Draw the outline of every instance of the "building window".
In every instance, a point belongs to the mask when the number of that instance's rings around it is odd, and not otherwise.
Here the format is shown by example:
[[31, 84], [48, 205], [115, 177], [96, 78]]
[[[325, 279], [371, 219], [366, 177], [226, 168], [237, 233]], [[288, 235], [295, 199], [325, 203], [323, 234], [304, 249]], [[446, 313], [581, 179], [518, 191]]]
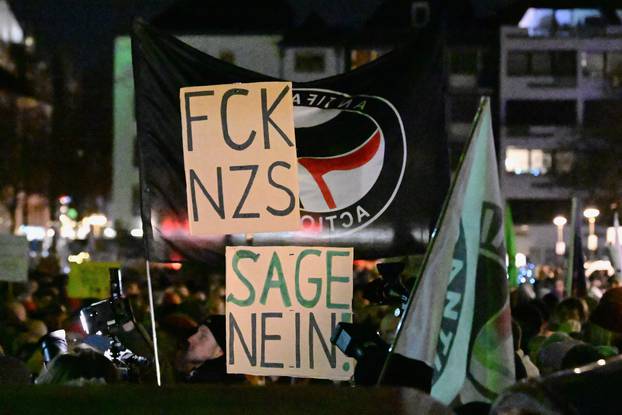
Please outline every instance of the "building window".
[[525, 52], [512, 51], [508, 52], [507, 68], [507, 72], [508, 76], [524, 76], [529, 75], [529, 53]]
[[296, 52], [295, 56], [295, 60], [294, 67], [295, 71], [301, 73], [320, 73], [325, 72], [325, 54], [317, 52]]
[[602, 78], [604, 72], [605, 64], [605, 54], [601, 52], [582, 52], [581, 57], [581, 62], [582, 72], [584, 77], [595, 78]]
[[552, 53], [552, 64], [553, 62], [552, 71], [553, 75], [559, 77], [570, 77], [575, 78], [577, 71], [577, 55], [575, 51], [557, 51]]
[[471, 123], [474, 119], [479, 103], [479, 96], [461, 95], [463, 96], [453, 96], [449, 98], [450, 112], [450, 123]]
[[614, 52], [608, 52], [606, 62], [606, 74], [609, 79], [613, 82], [613, 87], [618, 87], [622, 85], [622, 51], [618, 51]]
[[543, 76], [572, 77], [576, 77], [576, 51], [509, 51], [507, 58], [507, 76]]
[[534, 176], [538, 176], [546, 174], [550, 171], [552, 163], [552, 156], [551, 152], [546, 151], [539, 149], [528, 149], [509, 146], [506, 150], [505, 167], [506, 171], [518, 175], [525, 174], [529, 174]]
[[221, 50], [219, 54], [219, 59], [226, 62], [233, 64], [235, 63], [235, 54], [230, 50]]
[[509, 126], [526, 126], [530, 125], [535, 126], [564, 125], [574, 126], [577, 124], [576, 101], [572, 100], [508, 100], [506, 103], [506, 124]]
[[539, 76], [537, 75], [543, 76], [552, 75], [552, 55], [548, 52], [531, 52], [531, 70], [529, 74]]
[[378, 58], [382, 54], [378, 50], [370, 49], [353, 49], [350, 54], [351, 64], [351, 70], [373, 61]]
[[575, 158], [573, 152], [569, 151], [556, 151], [554, 154], [554, 158], [555, 170], [557, 174], [567, 174], [571, 172]]

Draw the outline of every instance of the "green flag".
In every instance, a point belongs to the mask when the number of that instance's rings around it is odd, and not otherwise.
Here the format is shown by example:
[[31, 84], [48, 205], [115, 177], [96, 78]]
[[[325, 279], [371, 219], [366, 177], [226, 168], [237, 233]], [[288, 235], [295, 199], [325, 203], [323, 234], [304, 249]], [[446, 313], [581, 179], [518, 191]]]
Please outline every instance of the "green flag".
[[516, 251], [516, 239], [510, 206], [506, 202], [505, 211], [505, 221], [504, 225], [505, 229], [505, 240], [507, 249], [508, 261], [507, 273], [508, 275], [508, 280], [510, 288], [514, 288], [518, 287], [518, 270], [515, 263]]
[[445, 404], [478, 401], [492, 401], [503, 390], [515, 382], [514, 360], [508, 290], [503, 220], [503, 202], [499, 188], [497, 163], [494, 148], [489, 99], [483, 97], [472, 132], [449, 192], [432, 241], [426, 254], [420, 278], [412, 292], [390, 352], [425, 362], [434, 370], [431, 395]]

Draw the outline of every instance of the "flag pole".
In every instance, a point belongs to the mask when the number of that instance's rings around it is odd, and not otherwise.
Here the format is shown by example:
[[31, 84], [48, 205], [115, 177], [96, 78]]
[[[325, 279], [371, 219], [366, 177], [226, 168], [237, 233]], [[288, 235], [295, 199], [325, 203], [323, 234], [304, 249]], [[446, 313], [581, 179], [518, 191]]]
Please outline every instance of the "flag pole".
[[156, 375], [157, 385], [161, 387], [161, 376], [159, 360], [158, 349], [157, 335], [156, 331], [155, 318], [155, 311], [154, 306], [152, 285], [150, 271], [150, 261], [146, 259], [146, 270], [148, 287], [148, 291], [150, 312], [152, 332], [154, 351], [156, 371]]
[[422, 263], [418, 272], [418, 277], [411, 291], [403, 313], [398, 324], [395, 335], [377, 381], [376, 386], [380, 386], [384, 379], [390, 361], [394, 353], [394, 350], [402, 331], [404, 321], [411, 307], [413, 298], [420, 284], [424, 270], [425, 270], [438, 235], [438, 231], [442, 225], [449, 204], [449, 200], [457, 181], [459, 174], [463, 167], [465, 156], [472, 143], [476, 128], [484, 108], [490, 101], [489, 97], [485, 96], [480, 98], [480, 103], [471, 128], [470, 133], [460, 158], [459, 163], [444, 200], [440, 215], [438, 216], [436, 225], [432, 234], [431, 240], [428, 246]]
[[[575, 245], [574, 242], [575, 239], [578, 203], [577, 197], [576, 196], [572, 198], [571, 211], [571, 220], [569, 244], [569, 250], [566, 280], [565, 283], [566, 297], [572, 296], [572, 291], [574, 268]], [[581, 235], [578, 236], [580, 239]]]
[[617, 254], [617, 262], [615, 265], [615, 270], [614, 274], [615, 278], [619, 278], [622, 271], [622, 241], [620, 241], [620, 229], [619, 218], [617, 210], [614, 213], [614, 221], [613, 225], [615, 234], [614, 239], [614, 248]]

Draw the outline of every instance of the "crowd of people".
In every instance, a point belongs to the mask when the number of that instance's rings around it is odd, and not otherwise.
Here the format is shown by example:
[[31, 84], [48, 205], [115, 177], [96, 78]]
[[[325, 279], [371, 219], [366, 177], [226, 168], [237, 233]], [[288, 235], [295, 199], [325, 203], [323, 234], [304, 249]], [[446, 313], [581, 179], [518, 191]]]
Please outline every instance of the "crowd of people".
[[[0, 384], [14, 383], [79, 385], [127, 382], [154, 382], [154, 371], [146, 370], [137, 376], [128, 376], [128, 370], [123, 371], [110, 353], [111, 338], [86, 333], [80, 319], [80, 310], [100, 299], [74, 299], [66, 295], [67, 275], [47, 273], [40, 268], [31, 272], [28, 282], [23, 284], [4, 285], [0, 318]], [[619, 354], [622, 346], [622, 289], [618, 278], [599, 273], [592, 274], [588, 280], [587, 295], [579, 297], [565, 293], [563, 271], [544, 266], [540, 268], [534, 283], [525, 282], [511, 292], [512, 328], [514, 341], [516, 381], [533, 378], [607, 359]], [[163, 383], [244, 383], [256, 385], [309, 382], [303, 379], [232, 375], [226, 373], [225, 308], [225, 288], [223, 275], [212, 272], [201, 274], [200, 268], [175, 270], [169, 267], [154, 269], [155, 316]], [[371, 263], [357, 263], [355, 267], [353, 306], [355, 322], [378, 332], [388, 345], [393, 338], [399, 318], [395, 305], [388, 301], [384, 305], [370, 302], [366, 287], [379, 276]], [[136, 321], [150, 333], [151, 323], [144, 277], [131, 269], [124, 269], [124, 294], [129, 300]], [[45, 349], [51, 334], [59, 333], [66, 346], [52, 356]]]
[[511, 293], [511, 299], [517, 380], [547, 374], [558, 371], [578, 367], [617, 355], [622, 345], [622, 290], [618, 276], [607, 277], [604, 273], [597, 271], [592, 274], [587, 281], [586, 295], [579, 296], [565, 295], [565, 276], [561, 270], [556, 270], [549, 267], [542, 267], [539, 276], [534, 285], [524, 284]]
[[[155, 382], [153, 369], [127, 379], [127, 371], [119, 370], [109, 352], [111, 342], [108, 337], [86, 333], [80, 318], [80, 309], [101, 300], [96, 298], [76, 299], [67, 296], [67, 274], [49, 272], [49, 266], [43, 264], [30, 273], [28, 282], [23, 284], [2, 285], [0, 315], [0, 383], [68, 384], [134, 382]], [[164, 266], [153, 268], [155, 312], [160, 363], [163, 381], [168, 384], [205, 382], [265, 384], [272, 382], [304, 383], [309, 380], [226, 375], [225, 353], [225, 286], [222, 274], [191, 265], [183, 268]], [[377, 277], [377, 273], [367, 264], [357, 266], [353, 304], [357, 322], [376, 329], [382, 328], [386, 340], [390, 341], [397, 322], [390, 306], [370, 304], [363, 296], [363, 288], [368, 282]], [[151, 323], [145, 279], [138, 268], [123, 268], [123, 294], [129, 301], [135, 319], [150, 335]], [[45, 342], [50, 340], [50, 333], [60, 333], [67, 345], [50, 361], [46, 363]]]

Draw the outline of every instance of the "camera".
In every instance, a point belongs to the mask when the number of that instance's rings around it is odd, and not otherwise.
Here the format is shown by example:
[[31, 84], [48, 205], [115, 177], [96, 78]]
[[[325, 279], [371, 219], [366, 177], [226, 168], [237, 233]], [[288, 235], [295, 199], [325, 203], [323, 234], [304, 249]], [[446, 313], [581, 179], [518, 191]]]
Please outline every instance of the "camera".
[[110, 338], [110, 346], [107, 354], [125, 379], [132, 380], [137, 378], [139, 370], [150, 366], [153, 359], [153, 347], [150, 337], [142, 326], [136, 320], [129, 299], [124, 297], [121, 271], [117, 268], [109, 268], [110, 280], [110, 298], [92, 304], [80, 310], [80, 321], [85, 332], [90, 335], [102, 335]]
[[[331, 338], [331, 343], [341, 350], [346, 356], [354, 358], [357, 362], [354, 374], [355, 383], [361, 385], [375, 385], [388, 354], [389, 346], [372, 327], [365, 325], [340, 322], [337, 326]], [[363, 297], [373, 303], [380, 305], [388, 305], [398, 307], [402, 311], [408, 301], [409, 291], [402, 283], [400, 276], [405, 267], [405, 263], [397, 262], [377, 264], [377, 268], [381, 276], [368, 284], [363, 288]]]
[[347, 356], [354, 358], [357, 362], [354, 374], [354, 380], [357, 385], [363, 385], [370, 386], [375, 384], [388, 354], [389, 347], [371, 327], [349, 323], [340, 322], [337, 325], [333, 334], [330, 339], [333, 344]]

